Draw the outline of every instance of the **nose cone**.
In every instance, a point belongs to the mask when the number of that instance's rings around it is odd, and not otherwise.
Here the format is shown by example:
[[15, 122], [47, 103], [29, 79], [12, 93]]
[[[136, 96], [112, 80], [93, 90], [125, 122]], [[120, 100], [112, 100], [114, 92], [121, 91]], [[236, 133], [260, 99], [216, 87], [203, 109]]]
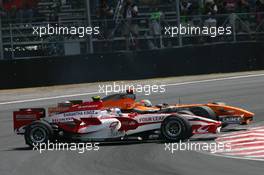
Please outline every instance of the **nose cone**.
[[246, 110], [244, 117], [253, 117], [255, 114], [251, 112], [247, 111]]
[[255, 114], [251, 112], [247, 111], [244, 111], [244, 113], [242, 119], [241, 124], [250, 124], [253, 120], [253, 118]]

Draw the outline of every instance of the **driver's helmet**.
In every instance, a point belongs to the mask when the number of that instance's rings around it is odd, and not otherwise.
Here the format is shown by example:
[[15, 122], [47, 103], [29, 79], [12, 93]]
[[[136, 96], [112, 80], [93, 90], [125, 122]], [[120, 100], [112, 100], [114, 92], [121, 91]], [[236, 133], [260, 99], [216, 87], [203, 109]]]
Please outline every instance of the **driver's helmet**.
[[101, 97], [99, 96], [93, 96], [92, 98], [93, 102], [97, 102], [101, 101]]
[[152, 104], [150, 100], [149, 100], [143, 99], [145, 100], [141, 100], [140, 104], [146, 107], [152, 107]]
[[111, 108], [111, 110], [110, 108], [111, 112], [116, 114], [121, 115], [122, 112], [121, 111], [119, 108]]

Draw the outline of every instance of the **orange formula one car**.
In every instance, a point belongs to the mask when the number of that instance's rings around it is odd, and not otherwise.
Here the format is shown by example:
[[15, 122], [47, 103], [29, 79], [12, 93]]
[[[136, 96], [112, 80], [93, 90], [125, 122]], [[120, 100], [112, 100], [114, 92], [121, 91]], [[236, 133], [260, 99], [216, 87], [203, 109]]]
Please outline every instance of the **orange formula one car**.
[[139, 102], [136, 102], [136, 95], [131, 91], [127, 91], [127, 93], [122, 93], [110, 95], [105, 97], [101, 99], [103, 102], [103, 106], [107, 108], [120, 108], [124, 112], [148, 113], [166, 113], [170, 112], [173, 113], [177, 112], [188, 113], [194, 115], [200, 116], [215, 120], [222, 121], [222, 123], [227, 125], [230, 124], [250, 124], [253, 119], [254, 113], [248, 111], [237, 107], [229, 106], [222, 102], [215, 102], [204, 104], [178, 104], [174, 105], [164, 104], [153, 106], [149, 100], [143, 100]]

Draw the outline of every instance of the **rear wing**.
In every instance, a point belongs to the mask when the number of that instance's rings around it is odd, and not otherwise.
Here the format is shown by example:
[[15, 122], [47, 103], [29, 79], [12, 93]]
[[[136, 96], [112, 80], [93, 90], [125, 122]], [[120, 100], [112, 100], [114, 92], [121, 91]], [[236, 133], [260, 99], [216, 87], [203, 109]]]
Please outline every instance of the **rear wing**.
[[39, 120], [44, 117], [45, 117], [45, 109], [41, 108], [33, 108], [29, 109], [19, 109], [19, 111], [14, 111], [13, 114], [13, 125], [14, 131], [18, 134], [24, 134], [25, 130], [26, 125], [27, 126], [34, 121]]

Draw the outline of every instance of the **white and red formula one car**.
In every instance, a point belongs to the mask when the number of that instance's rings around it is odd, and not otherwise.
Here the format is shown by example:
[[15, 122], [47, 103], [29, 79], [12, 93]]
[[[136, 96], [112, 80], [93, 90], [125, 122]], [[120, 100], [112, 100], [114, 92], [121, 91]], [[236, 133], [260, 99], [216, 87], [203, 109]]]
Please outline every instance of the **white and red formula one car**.
[[183, 111], [180, 113], [162, 113], [148, 114], [126, 113], [121, 113], [118, 108], [108, 109], [103, 109], [101, 100], [97, 102], [84, 102], [77, 104], [69, 103], [61, 103], [57, 106], [48, 109], [48, 115], [46, 116], [45, 109], [39, 108], [21, 109], [13, 113], [13, 117], [14, 129], [17, 134], [23, 134], [26, 142], [29, 146], [33, 146], [60, 138], [83, 142], [88, 141], [101, 141], [121, 139], [131, 136], [141, 137], [143, 139], [147, 139], [151, 136], [156, 136], [166, 141], [176, 141], [188, 139], [194, 134], [201, 134], [216, 133], [220, 130], [221, 122], [197, 116]]

